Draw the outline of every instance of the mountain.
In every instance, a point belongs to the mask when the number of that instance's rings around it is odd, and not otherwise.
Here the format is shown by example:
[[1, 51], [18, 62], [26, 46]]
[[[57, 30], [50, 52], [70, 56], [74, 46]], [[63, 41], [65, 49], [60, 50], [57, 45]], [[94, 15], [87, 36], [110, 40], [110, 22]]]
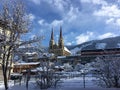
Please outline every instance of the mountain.
[[120, 36], [116, 36], [118, 37], [113, 37], [100, 40], [94, 40], [83, 43], [78, 45], [66, 47], [74, 54], [81, 51], [82, 50], [90, 50], [103, 49], [107, 49], [116, 48], [120, 48]]

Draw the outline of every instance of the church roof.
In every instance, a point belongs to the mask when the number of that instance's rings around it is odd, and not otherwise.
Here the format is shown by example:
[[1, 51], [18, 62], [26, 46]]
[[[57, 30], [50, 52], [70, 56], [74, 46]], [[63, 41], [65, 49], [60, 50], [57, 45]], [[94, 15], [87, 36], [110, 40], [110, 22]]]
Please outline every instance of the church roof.
[[69, 51], [67, 47], [64, 47], [64, 50], [70, 53], [71, 53], [70, 50]]

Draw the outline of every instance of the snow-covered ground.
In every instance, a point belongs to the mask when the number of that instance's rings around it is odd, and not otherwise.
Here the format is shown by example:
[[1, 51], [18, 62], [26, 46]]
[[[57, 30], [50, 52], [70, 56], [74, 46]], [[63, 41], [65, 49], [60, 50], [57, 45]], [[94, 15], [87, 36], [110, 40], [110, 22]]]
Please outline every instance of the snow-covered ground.
[[[83, 88], [83, 77], [81, 76], [82, 77], [78, 77], [72, 78], [62, 79], [63, 82], [56, 88], [51, 88], [47, 90], [74, 90], [72, 89], [77, 90], [77, 89], [80, 90], [78, 89]], [[26, 90], [25, 83], [22, 81], [21, 87], [19, 84], [20, 83], [18, 83], [14, 85], [14, 82], [13, 81], [9, 81], [9, 90]], [[86, 86], [85, 84], [86, 88], [99, 88], [97, 85], [96, 86], [92, 80], [96, 78], [90, 77], [87, 76], [85, 79], [86, 79]], [[34, 79], [32, 79], [31, 81], [30, 79], [29, 85], [29, 89], [27, 90], [39, 90], [41, 89], [37, 87]], [[0, 90], [4, 90], [4, 86], [2, 80], [0, 83]]]
[[[61, 79], [63, 80], [63, 84], [62, 82], [57, 88], [52, 87], [54, 88], [50, 88], [46, 90], [78, 90], [82, 89], [83, 90], [83, 87], [84, 89], [84, 90], [110, 90], [105, 88], [106, 89], [104, 89], [96, 85], [95, 82], [92, 81], [96, 79], [95, 78], [90, 76], [87, 76], [85, 79], [86, 82], [85, 85], [86, 88], [84, 88], [83, 85], [83, 77], [81, 76], [82, 77], [77, 77], [73, 78]], [[9, 81], [9, 89], [7, 90], [27, 90], [25, 84], [26, 83], [22, 81], [22, 83], [20, 86], [19, 83], [16, 83], [15, 86], [13, 81]], [[32, 79], [31, 81], [30, 79], [29, 86], [28, 90], [40, 90], [40, 89], [36, 84], [34, 79]], [[0, 90], [4, 90], [4, 86], [2, 80], [0, 83]], [[120, 90], [120, 89], [109, 89], [112, 90]]]

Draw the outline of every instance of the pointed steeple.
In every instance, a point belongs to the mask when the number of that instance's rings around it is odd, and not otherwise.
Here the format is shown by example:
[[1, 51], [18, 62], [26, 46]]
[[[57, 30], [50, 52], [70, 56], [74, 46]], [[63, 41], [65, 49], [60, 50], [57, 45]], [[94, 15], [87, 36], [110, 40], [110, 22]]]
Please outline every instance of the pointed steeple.
[[60, 39], [62, 39], [62, 26], [60, 26]]
[[58, 41], [59, 45], [58, 43], [59, 47], [60, 48], [64, 48], [64, 44], [62, 34], [62, 27], [60, 25], [60, 31], [59, 42]]
[[54, 40], [54, 36], [53, 27], [51, 33], [51, 38], [49, 44], [49, 48], [52, 49], [54, 48], [54, 43], [55, 45]]
[[54, 40], [54, 36], [53, 29], [52, 27], [51, 38], [51, 40]]

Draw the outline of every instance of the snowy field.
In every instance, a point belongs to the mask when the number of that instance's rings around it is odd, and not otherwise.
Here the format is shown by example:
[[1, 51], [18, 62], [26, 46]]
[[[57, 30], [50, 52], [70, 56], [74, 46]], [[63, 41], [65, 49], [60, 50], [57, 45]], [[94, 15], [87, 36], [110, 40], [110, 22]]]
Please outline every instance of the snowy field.
[[[62, 79], [63, 82], [60, 84], [59, 85], [57, 88], [53, 88], [55, 87], [47, 89], [48, 90], [84, 90], [82, 89], [87, 90], [120, 90], [120, 89], [106, 89], [108, 88], [102, 89], [104, 88], [99, 87], [95, 84], [96, 83], [92, 81], [96, 78], [88, 76], [85, 78], [86, 84], [85, 82], [85, 86], [86, 88], [83, 87], [83, 77], [79, 77], [73, 78]], [[9, 89], [7, 90], [27, 90], [24, 82], [22, 80], [22, 84], [20, 86], [19, 83], [16, 83], [15, 86], [13, 81], [9, 81]], [[29, 83], [29, 87], [28, 90], [40, 90], [40, 89], [36, 84], [34, 79], [31, 79]], [[2, 80], [0, 83], [0, 90], [4, 90], [4, 86]]]

